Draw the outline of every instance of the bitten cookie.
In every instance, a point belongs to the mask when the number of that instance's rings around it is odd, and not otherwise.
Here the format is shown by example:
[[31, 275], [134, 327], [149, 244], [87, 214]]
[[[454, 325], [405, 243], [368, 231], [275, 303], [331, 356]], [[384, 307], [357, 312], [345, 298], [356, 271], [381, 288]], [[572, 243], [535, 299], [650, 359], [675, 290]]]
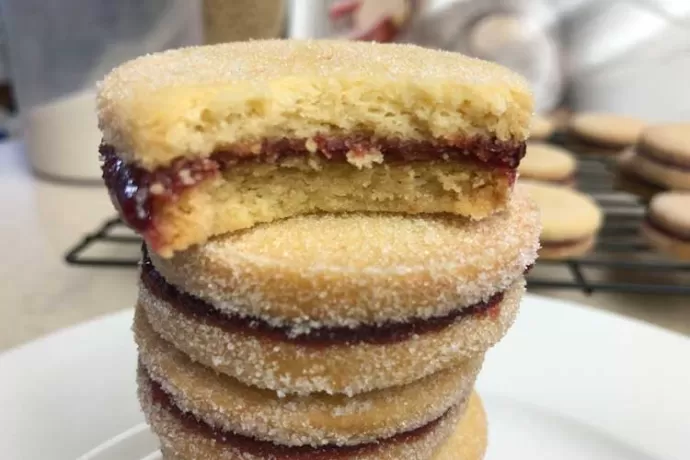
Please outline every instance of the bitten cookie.
[[379, 211], [411, 214], [448, 213], [483, 218], [506, 207], [529, 129], [533, 101], [525, 80], [501, 66], [453, 53], [406, 45], [356, 42], [275, 40], [234, 43], [176, 50], [140, 57], [112, 71], [99, 85], [98, 113], [102, 136], [103, 176], [113, 201], [125, 221], [143, 235], [152, 250], [166, 257], [217, 235], [300, 214], [316, 212]]
[[586, 112], [574, 115], [570, 120], [568, 128], [570, 136], [575, 143], [573, 147], [582, 153], [613, 154], [619, 153], [624, 148], [635, 144], [645, 125], [643, 121], [635, 118], [611, 114]]
[[525, 181], [521, 181], [517, 186], [529, 194], [536, 203], [540, 211], [542, 230], [540, 239], [541, 247], [539, 254], [540, 258], [549, 259], [564, 259], [584, 255], [594, 246], [597, 234], [602, 223], [603, 215], [601, 209], [591, 197], [577, 191], [561, 186]]
[[690, 192], [665, 192], [655, 196], [649, 204], [647, 214], [642, 226], [642, 232], [651, 246], [670, 257], [683, 260], [690, 260]]
[[651, 126], [642, 133], [639, 144], [635, 147], [635, 154], [630, 161], [630, 167], [636, 174], [650, 182], [657, 184], [660, 188], [683, 190], [690, 190], [690, 123], [683, 124], [671, 124]]
[[525, 179], [551, 183], [558, 185], [571, 186], [575, 185], [575, 177], [577, 164], [573, 155], [565, 149], [552, 145], [543, 143], [529, 142], [527, 145], [527, 152], [518, 169], [519, 174], [521, 179]]

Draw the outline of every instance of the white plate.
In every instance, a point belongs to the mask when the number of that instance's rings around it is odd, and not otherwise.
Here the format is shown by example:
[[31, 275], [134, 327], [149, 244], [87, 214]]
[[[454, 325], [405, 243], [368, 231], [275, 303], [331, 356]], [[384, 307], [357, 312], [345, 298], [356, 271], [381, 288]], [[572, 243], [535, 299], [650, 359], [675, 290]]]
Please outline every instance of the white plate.
[[[572, 304], [527, 295], [518, 321], [503, 342], [490, 353], [478, 383], [489, 414], [490, 444], [487, 459], [687, 460], [690, 456], [690, 339], [654, 327]], [[73, 460], [89, 453], [88, 460], [154, 460], [156, 441], [143, 424], [135, 396], [136, 353], [130, 334], [131, 311], [127, 311], [57, 333], [0, 356], [0, 451], [4, 460]]]

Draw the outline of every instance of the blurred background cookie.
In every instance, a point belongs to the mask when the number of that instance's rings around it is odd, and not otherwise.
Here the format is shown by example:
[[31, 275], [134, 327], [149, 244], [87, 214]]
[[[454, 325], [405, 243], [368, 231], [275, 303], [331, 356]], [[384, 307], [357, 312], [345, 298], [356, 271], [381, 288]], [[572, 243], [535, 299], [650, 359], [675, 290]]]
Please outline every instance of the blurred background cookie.
[[574, 186], [577, 164], [574, 156], [564, 149], [553, 145], [537, 142], [531, 142], [527, 144], [526, 155], [522, 160], [518, 168], [519, 173], [521, 178], [567, 186]]
[[555, 185], [530, 181], [520, 181], [518, 186], [528, 193], [536, 203], [540, 212], [542, 228], [540, 239], [541, 247], [539, 251], [539, 257], [543, 259], [565, 259], [584, 255], [594, 246], [597, 234], [602, 224], [603, 218], [602, 210], [596, 202], [589, 196], [566, 187]]
[[654, 197], [648, 206], [647, 215], [642, 226], [642, 233], [651, 246], [661, 252], [671, 257], [683, 260], [690, 260], [690, 211], [690, 192], [665, 192]]
[[530, 138], [536, 140], [545, 140], [551, 137], [555, 130], [555, 123], [549, 118], [543, 115], [535, 114], [532, 119], [530, 135]]
[[645, 125], [643, 121], [635, 118], [611, 114], [588, 112], [573, 115], [567, 128], [574, 148], [583, 153], [608, 154], [615, 154], [625, 148], [635, 144]]
[[677, 123], [652, 126], [644, 130], [635, 149], [635, 153], [630, 160], [630, 168], [639, 176], [663, 188], [685, 190], [690, 190], [690, 123]]
[[647, 203], [650, 200], [657, 194], [665, 191], [665, 188], [649, 181], [637, 173], [632, 162], [634, 156], [636, 155], [634, 149], [628, 149], [618, 156], [615, 163], [614, 184], [614, 188], [635, 195]]

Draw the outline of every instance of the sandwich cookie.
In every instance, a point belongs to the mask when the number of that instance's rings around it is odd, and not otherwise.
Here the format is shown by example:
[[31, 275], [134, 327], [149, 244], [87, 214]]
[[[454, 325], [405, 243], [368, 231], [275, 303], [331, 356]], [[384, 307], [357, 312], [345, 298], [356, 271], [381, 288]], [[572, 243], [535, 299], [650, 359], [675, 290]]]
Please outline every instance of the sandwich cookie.
[[527, 152], [518, 169], [520, 178], [525, 179], [567, 186], [574, 186], [576, 181], [575, 177], [577, 165], [574, 156], [564, 149], [550, 144], [529, 142], [527, 145]]
[[506, 208], [519, 162], [524, 154], [532, 110], [532, 98], [525, 80], [501, 66], [453, 53], [406, 45], [356, 42], [275, 40], [236, 43], [181, 49], [141, 57], [116, 68], [98, 85], [98, 117], [103, 136], [101, 150], [104, 179], [113, 201], [125, 221], [145, 238], [151, 250], [165, 257], [217, 235], [304, 213], [370, 211], [412, 214], [447, 213], [480, 219]]
[[536, 182], [521, 181], [519, 187], [530, 195], [537, 205], [540, 211], [542, 229], [540, 238], [541, 248], [539, 252], [540, 258], [549, 259], [564, 259], [584, 255], [594, 246], [597, 234], [601, 226], [603, 218], [601, 209], [591, 197], [566, 187]]
[[690, 190], [690, 124], [678, 124], [657, 125], [647, 128], [640, 137], [640, 141], [635, 149], [635, 154], [631, 160], [631, 167], [637, 175], [665, 189]]
[[482, 353], [501, 339], [513, 321], [524, 289], [523, 272], [537, 259], [539, 220], [536, 209], [524, 194], [516, 193], [507, 211], [479, 221], [449, 216], [414, 217], [385, 214], [312, 215], [295, 217], [224, 236], [166, 259], [150, 253], [143, 260], [138, 303], [156, 332], [194, 360], [249, 385], [286, 393], [324, 392], [353, 394], [412, 382]]
[[588, 112], [575, 114], [570, 120], [568, 128], [569, 133], [574, 143], [573, 147], [577, 152], [600, 154], [617, 154], [624, 148], [634, 145], [646, 124], [642, 121], [635, 118], [611, 114]]
[[134, 329], [140, 355], [140, 380], [145, 386], [158, 385], [169, 397], [176, 407], [215, 428], [252, 438], [287, 446], [309, 445], [315, 447], [326, 445], [341, 446], [369, 443], [421, 427], [440, 417], [452, 407], [466, 401], [470, 394], [483, 359], [482, 354], [457, 366], [408, 384], [360, 394], [350, 397], [317, 393], [301, 396], [281, 396], [274, 392], [244, 385], [195, 362], [155, 334], [142, 311], [137, 310]]
[[655, 196], [649, 204], [647, 214], [642, 226], [642, 232], [651, 246], [670, 257], [683, 260], [690, 260], [690, 211], [690, 192], [665, 192]]
[[465, 412], [460, 422], [448, 441], [443, 444], [438, 452], [433, 456], [432, 460], [483, 460], [487, 445], [487, 426], [486, 415], [480, 399], [477, 393], [472, 393]]
[[473, 395], [435, 420], [421, 427], [373, 442], [347, 446], [286, 446], [224, 431], [214, 427], [178, 408], [167, 393], [159, 386], [139, 375], [139, 398], [148, 423], [160, 440], [163, 457], [168, 460], [263, 460], [270, 458], [305, 460], [310, 459], [393, 460], [407, 459], [412, 460], [443, 460], [456, 458], [458, 453], [467, 452], [469, 459], [481, 459], [486, 445], [486, 419], [478, 397]]
[[614, 176], [614, 187], [615, 189], [624, 191], [636, 196], [647, 202], [652, 199], [655, 195], [664, 191], [665, 189], [643, 178], [637, 173], [633, 164], [633, 160], [636, 154], [634, 148], [624, 150], [616, 160], [616, 168]]

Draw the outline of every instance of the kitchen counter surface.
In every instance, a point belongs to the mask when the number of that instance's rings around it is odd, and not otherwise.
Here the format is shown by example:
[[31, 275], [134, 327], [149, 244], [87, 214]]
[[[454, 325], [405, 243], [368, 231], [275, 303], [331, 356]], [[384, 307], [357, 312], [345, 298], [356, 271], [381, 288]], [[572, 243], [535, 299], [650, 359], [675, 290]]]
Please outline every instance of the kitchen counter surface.
[[[65, 252], [85, 234], [91, 231], [114, 213], [104, 188], [96, 185], [92, 186], [61, 184], [35, 179], [31, 174], [19, 142], [0, 143], [0, 241], [3, 259], [0, 269], [0, 352], [53, 331], [109, 312], [133, 307], [136, 296], [136, 270], [129, 268], [70, 267], [63, 260]], [[640, 319], [690, 336], [690, 297], [664, 296], [609, 294], [596, 294], [587, 296], [577, 291], [552, 290], [535, 292], [578, 302]], [[118, 247], [102, 248], [107, 252], [120, 254], [125, 251], [136, 257], [137, 248], [130, 244], [127, 248]]]

